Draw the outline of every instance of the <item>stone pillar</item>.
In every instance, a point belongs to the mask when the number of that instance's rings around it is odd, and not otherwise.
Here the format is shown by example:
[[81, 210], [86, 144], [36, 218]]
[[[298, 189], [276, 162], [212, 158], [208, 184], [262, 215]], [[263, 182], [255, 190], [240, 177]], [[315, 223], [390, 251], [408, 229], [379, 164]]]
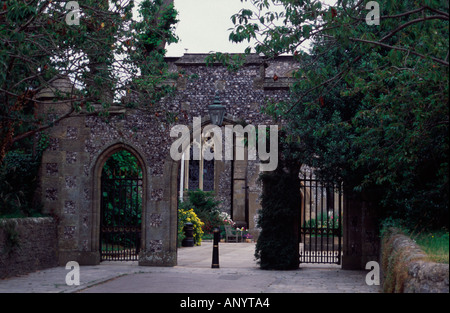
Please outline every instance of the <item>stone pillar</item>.
[[233, 213], [232, 217], [234, 222], [236, 223], [236, 227], [244, 227], [248, 228], [247, 221], [246, 204], [247, 196], [246, 198], [247, 188], [246, 172], [247, 168], [247, 161], [243, 160], [234, 160], [233, 183]]
[[259, 169], [259, 161], [248, 161], [248, 177], [247, 181], [248, 185], [248, 216], [249, 226], [248, 224], [249, 231], [256, 241], [259, 235], [260, 230], [257, 226], [257, 219], [260, 209], [261, 211], [260, 197], [262, 190], [261, 184], [258, 181], [258, 179], [260, 174]]
[[147, 189], [147, 197], [148, 201], [144, 212], [145, 233], [144, 237], [143, 248], [139, 255], [139, 266], [177, 266], [177, 224], [178, 220], [177, 216], [178, 202], [178, 174], [180, 167], [180, 161], [175, 161], [168, 157], [165, 162], [164, 169], [164, 175], [149, 177], [149, 183]]
[[89, 159], [89, 155], [84, 148], [84, 143], [91, 131], [85, 126], [85, 117], [76, 115], [59, 120], [64, 115], [70, 112], [72, 108], [70, 99], [64, 102], [73, 92], [73, 86], [69, 78], [57, 77], [49, 82], [48, 86], [44, 88], [36, 95], [36, 99], [43, 101], [39, 105], [38, 114], [47, 122], [60, 120], [47, 130], [49, 146], [43, 154], [41, 170], [39, 174], [40, 184], [39, 192], [41, 201], [43, 205], [43, 213], [52, 214], [58, 221], [57, 227], [58, 239], [58, 257], [60, 265], [64, 265], [69, 261], [76, 261], [82, 264], [99, 264], [99, 251], [92, 251], [91, 229], [93, 219], [91, 209], [91, 186], [86, 165]]

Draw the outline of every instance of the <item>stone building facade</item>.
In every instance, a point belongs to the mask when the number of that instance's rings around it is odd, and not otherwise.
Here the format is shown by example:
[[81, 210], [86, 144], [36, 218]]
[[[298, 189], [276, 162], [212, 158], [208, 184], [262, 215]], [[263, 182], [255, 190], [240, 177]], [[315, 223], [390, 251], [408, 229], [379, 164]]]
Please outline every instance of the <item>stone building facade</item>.
[[[269, 99], [278, 100], [288, 97], [289, 83], [294, 64], [290, 57], [283, 57], [267, 62], [256, 55], [249, 56], [244, 66], [236, 72], [228, 71], [226, 67], [220, 64], [207, 65], [203, 54], [187, 54], [182, 57], [167, 59], [171, 71], [179, 73], [178, 78], [172, 82], [176, 87], [176, 92], [162, 100], [161, 107], [165, 110], [159, 112], [110, 106], [108, 118], [93, 114], [80, 114], [61, 120], [48, 131], [50, 145], [44, 154], [40, 175], [40, 193], [45, 212], [54, 214], [58, 219], [58, 256], [60, 265], [70, 261], [77, 261], [81, 264], [97, 264], [100, 260], [99, 253], [101, 173], [106, 160], [114, 153], [123, 149], [134, 155], [143, 171], [142, 229], [139, 265], [170, 266], [176, 265], [177, 256], [177, 212], [178, 200], [182, 195], [184, 187], [188, 188], [194, 174], [189, 175], [190, 162], [174, 161], [170, 156], [170, 147], [176, 138], [170, 137], [170, 129], [176, 124], [188, 125], [191, 130], [194, 117], [200, 117], [202, 127], [210, 124], [207, 107], [212, 103], [217, 92], [226, 110], [224, 125], [243, 123], [255, 125], [271, 125], [274, 121], [261, 113], [261, 108]], [[223, 211], [230, 213], [237, 224], [247, 228], [257, 236], [255, 217], [260, 206], [258, 201], [260, 190], [257, 180], [259, 173], [258, 161], [227, 161], [215, 160], [213, 164], [198, 166], [199, 175], [209, 170], [209, 178], [196, 182], [196, 187], [214, 189]], [[71, 110], [68, 104], [53, 101], [55, 91], [50, 88], [39, 92], [36, 99], [49, 101], [40, 107], [40, 113], [51, 119], [56, 119]], [[53, 83], [53, 88], [62, 91], [72, 89], [69, 81], [57, 78]]]

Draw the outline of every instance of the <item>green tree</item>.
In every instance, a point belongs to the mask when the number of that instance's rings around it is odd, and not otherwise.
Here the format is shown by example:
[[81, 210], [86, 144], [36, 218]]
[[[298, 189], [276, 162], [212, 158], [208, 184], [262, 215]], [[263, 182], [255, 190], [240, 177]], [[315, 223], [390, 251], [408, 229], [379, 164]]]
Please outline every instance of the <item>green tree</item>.
[[[133, 106], [145, 110], [157, 110], [156, 100], [171, 90], [161, 87], [168, 76], [167, 70], [163, 62], [164, 48], [163, 44], [173, 42], [177, 40], [173, 33], [173, 25], [176, 21], [176, 12], [171, 4], [161, 0], [144, 0], [139, 3], [139, 21], [132, 20], [133, 0], [121, 0], [103, 1], [87, 0], [78, 2], [80, 8], [79, 25], [67, 23], [66, 18], [71, 12], [70, 8], [66, 8], [67, 1], [52, 0], [42, 1], [9, 0], [1, 2], [0, 15], [0, 104], [0, 162], [15, 143], [51, 127], [62, 119], [78, 114], [107, 114], [108, 106], [115, 105], [127, 107]], [[52, 121], [48, 122], [36, 114], [36, 108], [41, 102], [33, 97], [41, 90], [49, 86], [49, 82], [56, 77], [69, 78], [74, 85], [72, 91], [65, 94], [57, 94], [58, 101], [70, 101], [71, 109], [67, 114], [58, 116]]]
[[[0, 189], [1, 212], [15, 212], [21, 208], [25, 216], [39, 205], [32, 200], [43, 145], [38, 143], [38, 138], [46, 138], [44, 132], [66, 118], [83, 115], [94, 115], [107, 116], [109, 107], [113, 105], [153, 112], [160, 109], [156, 101], [172, 90], [163, 84], [169, 75], [163, 59], [165, 53], [164, 44], [178, 41], [173, 31], [177, 13], [169, 0], [144, 0], [139, 3], [137, 20], [132, 20], [132, 11], [135, 6], [135, 0], [88, 0], [78, 1], [80, 12], [77, 24], [73, 18], [67, 22], [66, 17], [75, 17], [71, 8], [67, 7], [68, 1], [54, 0], [8, 0], [0, 2]], [[49, 121], [44, 117], [38, 115], [38, 107], [44, 102], [34, 97], [42, 90], [49, 87], [54, 78], [69, 78], [74, 86], [68, 93], [55, 91], [54, 103], [70, 103], [70, 110], [64, 114], [57, 114]]]
[[[299, 162], [318, 168], [320, 177], [343, 181], [351, 190], [372, 195], [385, 210], [386, 214], [400, 216], [421, 227], [448, 227], [448, 125], [449, 121], [448, 102], [448, 68], [449, 42], [447, 1], [377, 1], [380, 8], [380, 25], [367, 25], [366, 18], [371, 12], [364, 1], [338, 1], [335, 6], [327, 6], [318, 1], [276, 0], [252, 0], [255, 10], [243, 10], [231, 18], [236, 24], [230, 36], [231, 40], [239, 42], [249, 39], [256, 39], [255, 51], [271, 58], [283, 53], [291, 53], [301, 66], [295, 74], [290, 100], [282, 103], [269, 103], [264, 110], [278, 120], [286, 120], [287, 142], [298, 142], [298, 149], [286, 152], [295, 155]], [[313, 44], [307, 53], [300, 47], [309, 41]], [[284, 11], [271, 10], [273, 4], [283, 5]]]

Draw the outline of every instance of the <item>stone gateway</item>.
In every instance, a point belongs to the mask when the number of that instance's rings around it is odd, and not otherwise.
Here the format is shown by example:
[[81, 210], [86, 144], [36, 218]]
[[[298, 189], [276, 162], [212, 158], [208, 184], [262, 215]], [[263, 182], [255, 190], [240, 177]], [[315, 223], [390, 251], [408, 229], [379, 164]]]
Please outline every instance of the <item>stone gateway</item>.
[[[241, 124], [272, 125], [271, 118], [260, 113], [261, 107], [269, 100], [278, 101], [287, 98], [293, 63], [291, 57], [284, 57], [268, 62], [256, 55], [249, 55], [243, 68], [233, 73], [221, 64], [206, 65], [204, 54], [187, 54], [180, 58], [167, 58], [170, 70], [181, 75], [171, 83], [177, 88], [175, 93], [161, 100], [160, 106], [166, 111], [156, 113], [142, 109], [131, 109], [124, 106], [110, 106], [108, 118], [95, 114], [80, 114], [62, 120], [48, 131], [50, 146], [44, 154], [40, 174], [40, 196], [46, 213], [50, 213], [58, 217], [58, 252], [59, 264], [63, 265], [73, 260], [81, 264], [96, 264], [100, 263], [101, 176], [104, 163], [117, 151], [126, 150], [135, 157], [142, 171], [142, 216], [139, 264], [153, 266], [175, 266], [177, 261], [177, 205], [185, 190], [214, 190], [217, 198], [221, 203], [221, 210], [230, 214], [239, 227], [247, 227], [255, 237], [258, 232], [255, 223], [255, 217], [260, 207], [258, 201], [260, 186], [256, 183], [259, 173], [259, 160], [180, 160], [173, 160], [170, 155], [170, 148], [174, 140], [169, 133], [175, 124], [191, 126], [195, 117], [201, 117], [200, 128], [211, 125], [207, 107], [212, 103], [217, 92], [227, 110], [221, 130], [225, 134], [225, 127]], [[69, 80], [58, 78], [53, 81], [52, 87], [41, 91], [35, 98], [46, 102], [40, 106], [40, 114], [53, 121], [70, 110], [70, 103], [53, 102], [56, 94], [72, 88]], [[235, 135], [234, 145], [244, 139]], [[197, 135], [190, 126], [190, 137]], [[276, 82], [272, 79], [275, 72], [279, 78]]]
[[[58, 222], [57, 229], [58, 260], [61, 266], [73, 260], [82, 265], [98, 264], [101, 260], [101, 239], [102, 171], [107, 160], [117, 152], [125, 151], [134, 157], [142, 173], [139, 178], [139, 195], [140, 229], [133, 231], [138, 238], [138, 246], [133, 248], [138, 257], [139, 266], [175, 266], [177, 262], [177, 219], [178, 201], [186, 196], [186, 190], [214, 191], [222, 211], [230, 214], [237, 227], [245, 227], [256, 240], [259, 233], [256, 223], [258, 212], [261, 208], [259, 201], [262, 188], [258, 182], [261, 160], [270, 160], [271, 146], [264, 155], [254, 156], [249, 147], [243, 147], [244, 136], [250, 125], [274, 125], [272, 118], [261, 113], [261, 109], [268, 101], [277, 102], [287, 98], [292, 80], [292, 74], [298, 65], [290, 56], [281, 56], [272, 60], [267, 60], [257, 55], [248, 55], [244, 65], [238, 71], [229, 71], [222, 63], [206, 64], [206, 54], [187, 54], [179, 58], [167, 58], [169, 69], [178, 78], [168, 82], [177, 90], [154, 105], [149, 102], [149, 108], [131, 108], [126, 105], [108, 107], [108, 115], [98, 114], [103, 108], [98, 108], [93, 112], [82, 112], [60, 120], [48, 130], [49, 146], [43, 155], [40, 176], [39, 196], [43, 205], [43, 212], [53, 215]], [[343, 268], [362, 269], [367, 262], [378, 258], [371, 219], [367, 218], [369, 213], [359, 202], [343, 202], [344, 217]], [[71, 91], [73, 87], [69, 79], [60, 77], [53, 80], [51, 87], [41, 90], [35, 97], [40, 101], [39, 114], [48, 121], [55, 121], [72, 110], [70, 103], [59, 100], [57, 94]], [[203, 150], [218, 148], [211, 145], [211, 135], [200, 136], [212, 127], [207, 107], [213, 103], [217, 95], [226, 111], [221, 127], [215, 127], [224, 134], [231, 129], [243, 129], [243, 133], [235, 130], [230, 138], [233, 149], [223, 150], [224, 158], [208, 158]], [[176, 124], [185, 130], [185, 139], [179, 139], [171, 131]], [[176, 149], [182, 156], [175, 158], [171, 157], [171, 147], [176, 140], [181, 140]], [[109, 231], [129, 231], [125, 228], [117, 230], [113, 228]], [[197, 158], [192, 157], [195, 151], [200, 151]], [[192, 127], [195, 118], [199, 127]]]

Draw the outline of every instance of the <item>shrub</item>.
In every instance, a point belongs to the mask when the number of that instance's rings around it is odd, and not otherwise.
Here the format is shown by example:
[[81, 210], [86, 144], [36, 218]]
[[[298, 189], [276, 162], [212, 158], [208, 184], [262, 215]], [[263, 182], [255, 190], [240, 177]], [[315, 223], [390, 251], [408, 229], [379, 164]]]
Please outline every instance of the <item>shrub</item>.
[[277, 169], [276, 171], [261, 175], [261, 179], [263, 184], [263, 188], [260, 214], [258, 218], [258, 226], [262, 229], [256, 246], [255, 257], [258, 259], [261, 269], [284, 270], [297, 269], [299, 264], [298, 223], [301, 199], [300, 194], [300, 182], [297, 175], [293, 175]]
[[203, 231], [210, 234], [215, 227], [220, 227], [223, 223], [224, 218], [219, 209], [218, 206], [221, 202], [214, 198], [214, 192], [206, 192], [198, 189], [194, 191], [188, 191], [188, 199], [180, 203], [179, 207], [185, 209], [192, 208], [203, 223]]
[[[330, 229], [338, 230], [340, 225], [339, 220], [339, 214], [331, 214], [331, 215], [319, 213], [316, 218], [312, 218], [308, 220], [305, 222], [303, 227], [309, 228]], [[327, 236], [325, 233], [323, 234], [319, 235], [312, 235], [315, 236]], [[341, 228], [341, 236], [342, 234], [342, 226]]]
[[181, 242], [185, 237], [184, 227], [186, 223], [192, 223], [193, 225], [194, 233], [193, 231], [195, 245], [201, 245], [202, 237], [204, 233], [202, 229], [204, 224], [199, 218], [192, 208], [188, 209], [180, 208], [178, 210], [178, 246], [181, 246]]
[[42, 134], [34, 153], [25, 148], [21, 148], [9, 151], [3, 160], [0, 164], [0, 216], [5, 217], [18, 217], [41, 216], [41, 205], [34, 197], [38, 182], [38, 171], [41, 164], [42, 153], [48, 147], [48, 137]]

